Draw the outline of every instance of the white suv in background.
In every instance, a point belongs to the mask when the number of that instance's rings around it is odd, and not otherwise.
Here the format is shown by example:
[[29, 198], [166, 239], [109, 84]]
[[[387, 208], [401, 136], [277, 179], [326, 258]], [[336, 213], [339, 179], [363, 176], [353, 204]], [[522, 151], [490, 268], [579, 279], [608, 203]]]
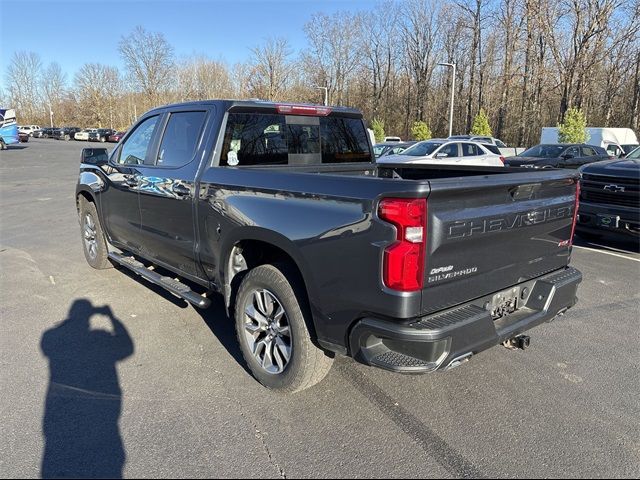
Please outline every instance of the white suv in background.
[[376, 162], [381, 163], [401, 163], [470, 166], [504, 166], [504, 158], [500, 153], [496, 146], [471, 141], [442, 139], [433, 139], [416, 143], [399, 154], [380, 157]]
[[41, 130], [40, 126], [36, 125], [28, 125], [26, 126], [19, 126], [18, 129], [19, 133], [28, 134], [31, 138], [35, 132]]
[[86, 128], [88, 129], [83, 129], [82, 131], [75, 133], [74, 139], [76, 140], [83, 141], [88, 141], [89, 139], [89, 135], [90, 133], [97, 132], [99, 130], [96, 128]]

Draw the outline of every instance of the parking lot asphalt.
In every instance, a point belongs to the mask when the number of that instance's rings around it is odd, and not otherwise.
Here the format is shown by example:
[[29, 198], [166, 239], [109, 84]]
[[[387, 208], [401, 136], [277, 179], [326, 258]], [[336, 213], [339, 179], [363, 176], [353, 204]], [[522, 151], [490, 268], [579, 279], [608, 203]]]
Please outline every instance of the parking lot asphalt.
[[[524, 352], [495, 347], [453, 371], [420, 376], [402, 376], [358, 364], [347, 358], [338, 358], [325, 381], [294, 396], [281, 396], [264, 389], [243, 368], [231, 324], [218, 298], [212, 308], [202, 313], [119, 269], [95, 271], [84, 262], [74, 200], [74, 192], [82, 142], [33, 139], [27, 144], [0, 152], [0, 477], [76, 476], [179, 477], [584, 477], [640, 477], [640, 253], [628, 244], [579, 241], [572, 262], [584, 274], [577, 305], [562, 318], [531, 330], [531, 347]], [[78, 377], [91, 380], [94, 388], [74, 388]]]

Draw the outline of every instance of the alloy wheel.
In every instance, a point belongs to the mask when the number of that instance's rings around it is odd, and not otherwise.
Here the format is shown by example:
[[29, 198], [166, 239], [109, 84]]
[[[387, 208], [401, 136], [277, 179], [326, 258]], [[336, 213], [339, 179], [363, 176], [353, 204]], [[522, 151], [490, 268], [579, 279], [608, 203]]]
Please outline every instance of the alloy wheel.
[[244, 332], [250, 351], [262, 369], [271, 374], [277, 374], [282, 373], [290, 361], [292, 352], [292, 341], [290, 327], [286, 313], [282, 305], [275, 295], [266, 289], [257, 289], [250, 292], [244, 307]]

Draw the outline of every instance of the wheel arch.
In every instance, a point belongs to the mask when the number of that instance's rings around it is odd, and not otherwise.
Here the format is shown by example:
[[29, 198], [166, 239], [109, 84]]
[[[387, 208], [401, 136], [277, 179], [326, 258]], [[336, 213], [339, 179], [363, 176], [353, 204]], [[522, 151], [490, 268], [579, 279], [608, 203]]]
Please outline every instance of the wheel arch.
[[237, 233], [233, 238], [227, 239], [221, 250], [219, 275], [222, 281], [225, 303], [228, 313], [233, 311], [235, 297], [243, 275], [251, 269], [263, 264], [284, 263], [290, 268], [291, 273], [297, 276], [302, 287], [302, 301], [306, 302], [312, 317], [314, 317], [312, 305], [313, 293], [313, 283], [306, 263], [295, 244], [287, 238], [275, 232], [253, 227]]

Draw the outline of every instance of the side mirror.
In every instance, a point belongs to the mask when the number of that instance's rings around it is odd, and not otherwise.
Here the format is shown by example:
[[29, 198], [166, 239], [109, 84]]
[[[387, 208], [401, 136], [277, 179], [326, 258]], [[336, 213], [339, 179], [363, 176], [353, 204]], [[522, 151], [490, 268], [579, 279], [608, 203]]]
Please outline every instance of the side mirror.
[[106, 165], [109, 159], [108, 152], [106, 148], [83, 148], [81, 155], [81, 163], [98, 166]]
[[435, 157], [436, 158], [445, 158], [449, 156], [447, 153], [446, 153], [440, 152], [442, 153], [437, 153]]

